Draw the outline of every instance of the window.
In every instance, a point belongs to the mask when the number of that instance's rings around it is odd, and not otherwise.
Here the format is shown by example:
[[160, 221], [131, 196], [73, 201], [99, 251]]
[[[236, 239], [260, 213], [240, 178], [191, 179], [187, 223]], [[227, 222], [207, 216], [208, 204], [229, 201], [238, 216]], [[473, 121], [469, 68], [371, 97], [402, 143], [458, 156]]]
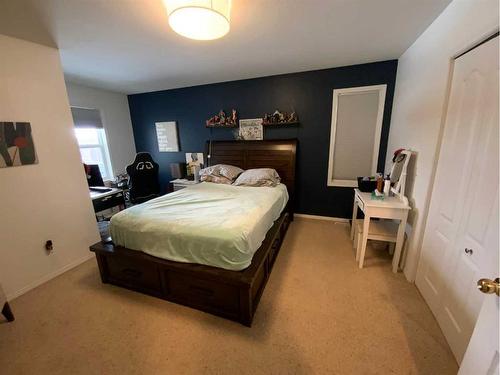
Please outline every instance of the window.
[[332, 119], [331, 126], [329, 164], [327, 186], [334, 186], [357, 187], [357, 176], [369, 176], [377, 173], [377, 168], [386, 90], [386, 85], [371, 86], [337, 89], [333, 91]]
[[80, 150], [82, 162], [86, 164], [97, 164], [104, 180], [113, 180], [113, 173], [110, 161], [109, 152], [105, 133], [98, 110], [94, 109], [88, 109], [71, 107], [75, 126], [75, 132]]
[[104, 129], [84, 128], [76, 128], [75, 131], [78, 142], [83, 163], [88, 164], [98, 164], [102, 176], [104, 180], [112, 180], [113, 176], [112, 169], [110, 164], [109, 155], [106, 138], [104, 131]]

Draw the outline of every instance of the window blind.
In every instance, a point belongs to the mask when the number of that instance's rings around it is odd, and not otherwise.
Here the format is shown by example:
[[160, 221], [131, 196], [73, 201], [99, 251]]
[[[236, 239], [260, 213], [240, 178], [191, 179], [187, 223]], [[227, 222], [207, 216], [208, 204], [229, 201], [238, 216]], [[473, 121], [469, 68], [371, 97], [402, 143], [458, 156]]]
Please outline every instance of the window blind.
[[104, 127], [101, 120], [100, 114], [98, 109], [91, 109], [76, 107], [71, 107], [72, 117], [73, 115], [74, 126], [77, 128], [91, 128], [100, 129]]

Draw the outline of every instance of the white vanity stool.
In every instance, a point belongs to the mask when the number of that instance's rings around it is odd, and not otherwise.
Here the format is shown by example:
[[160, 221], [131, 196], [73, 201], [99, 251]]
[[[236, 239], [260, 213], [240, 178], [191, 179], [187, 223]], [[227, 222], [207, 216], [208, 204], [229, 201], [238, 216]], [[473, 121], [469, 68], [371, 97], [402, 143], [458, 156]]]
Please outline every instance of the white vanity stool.
[[[368, 240], [373, 240], [385, 242], [389, 242], [389, 252], [392, 256], [394, 253], [395, 245], [397, 241], [397, 236], [398, 224], [391, 220], [372, 220], [369, 227]], [[362, 240], [363, 226], [363, 219], [357, 219], [354, 230], [354, 242], [353, 244], [356, 251], [356, 261], [360, 261], [360, 253]]]

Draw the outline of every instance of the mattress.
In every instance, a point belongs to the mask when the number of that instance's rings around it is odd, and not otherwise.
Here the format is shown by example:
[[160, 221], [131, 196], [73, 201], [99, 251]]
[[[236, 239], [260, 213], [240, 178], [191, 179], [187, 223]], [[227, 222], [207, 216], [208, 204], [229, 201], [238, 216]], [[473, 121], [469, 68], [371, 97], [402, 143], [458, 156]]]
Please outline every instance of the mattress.
[[280, 184], [275, 187], [244, 187], [203, 182], [132, 207], [115, 214], [111, 219], [110, 230], [113, 243], [134, 250], [142, 251], [153, 256], [173, 261], [202, 264], [232, 270], [242, 270], [250, 265], [254, 254], [262, 243], [268, 230], [279, 217], [289, 199], [285, 184]]

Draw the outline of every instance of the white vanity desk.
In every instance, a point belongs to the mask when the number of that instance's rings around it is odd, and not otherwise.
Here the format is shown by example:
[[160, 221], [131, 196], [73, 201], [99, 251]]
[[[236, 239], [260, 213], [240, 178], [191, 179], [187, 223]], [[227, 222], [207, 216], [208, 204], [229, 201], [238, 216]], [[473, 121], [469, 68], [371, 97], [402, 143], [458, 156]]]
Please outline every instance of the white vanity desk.
[[385, 200], [371, 200], [371, 193], [360, 192], [356, 187], [355, 192], [351, 232], [351, 239], [354, 239], [354, 231], [357, 212], [359, 207], [364, 214], [363, 231], [362, 235], [361, 250], [362, 257], [364, 258], [368, 237], [370, 220], [372, 218], [378, 218], [400, 220], [398, 229], [394, 255], [392, 263], [392, 270], [395, 274], [398, 270], [404, 238], [405, 229], [409, 210], [411, 209], [405, 197], [401, 198], [397, 196], [385, 197]]

